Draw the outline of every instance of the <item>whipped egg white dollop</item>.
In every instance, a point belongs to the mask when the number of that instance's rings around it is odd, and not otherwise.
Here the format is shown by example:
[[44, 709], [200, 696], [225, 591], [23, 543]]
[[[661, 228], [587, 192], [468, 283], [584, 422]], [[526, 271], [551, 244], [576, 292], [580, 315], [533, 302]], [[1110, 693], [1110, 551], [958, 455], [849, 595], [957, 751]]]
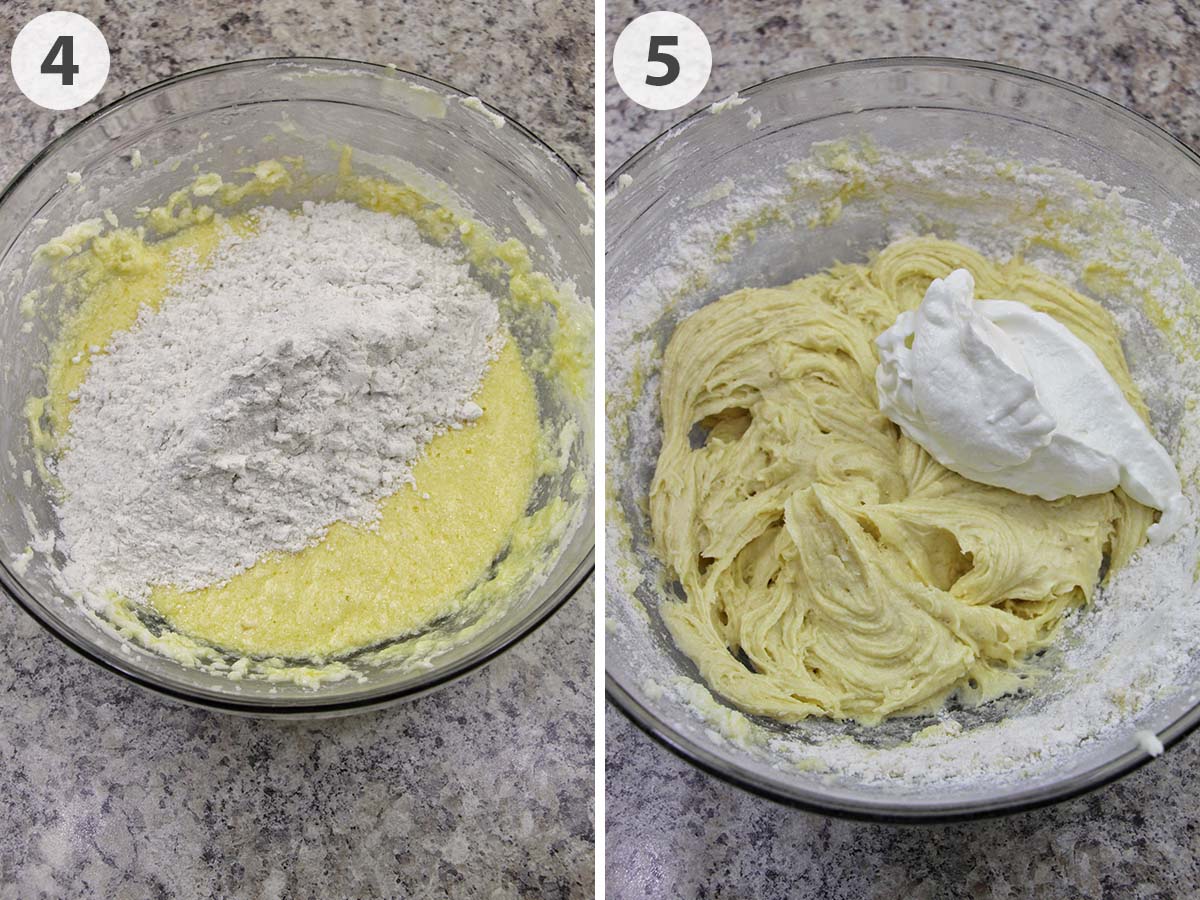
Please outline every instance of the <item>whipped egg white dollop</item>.
[[1022, 303], [1005, 300], [974, 300], [974, 279], [966, 269], [956, 269], [945, 278], [932, 281], [918, 309], [905, 312], [875, 340], [881, 358], [875, 375], [880, 408], [901, 430], [947, 468], [971, 480], [1050, 500], [1103, 493], [1120, 486], [1133, 500], [1161, 511], [1160, 520], [1147, 532], [1151, 543], [1163, 540], [1179, 529], [1189, 510], [1174, 463], [1091, 348], [1057, 320]]

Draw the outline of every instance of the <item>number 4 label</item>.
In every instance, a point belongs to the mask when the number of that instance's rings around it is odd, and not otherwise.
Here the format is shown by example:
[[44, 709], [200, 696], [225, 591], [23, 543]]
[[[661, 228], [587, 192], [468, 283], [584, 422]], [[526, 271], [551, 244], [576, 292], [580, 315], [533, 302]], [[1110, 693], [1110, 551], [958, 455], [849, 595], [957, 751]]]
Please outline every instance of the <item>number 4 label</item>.
[[[74, 36], [67, 34], [58, 37], [43, 61], [40, 70], [42, 74], [57, 74], [61, 75], [63, 85], [74, 85], [74, 77], [81, 68], [73, 63]], [[55, 63], [55, 58], [61, 58], [60, 63]]]
[[695, 99], [706, 85], [711, 71], [712, 59], [710, 46], [702, 30], [689, 18], [672, 12], [660, 11], [643, 15], [630, 22], [617, 39], [613, 53], [613, 67], [618, 83], [627, 96], [642, 106], [659, 110], [675, 109]]
[[58, 11], [40, 15], [28, 23], [17, 36], [11, 51], [11, 66], [16, 84], [31, 101], [49, 109], [60, 110], [74, 109], [94, 98], [104, 85], [109, 71], [110, 57], [107, 42], [97, 27], [88, 19], [75, 13]]

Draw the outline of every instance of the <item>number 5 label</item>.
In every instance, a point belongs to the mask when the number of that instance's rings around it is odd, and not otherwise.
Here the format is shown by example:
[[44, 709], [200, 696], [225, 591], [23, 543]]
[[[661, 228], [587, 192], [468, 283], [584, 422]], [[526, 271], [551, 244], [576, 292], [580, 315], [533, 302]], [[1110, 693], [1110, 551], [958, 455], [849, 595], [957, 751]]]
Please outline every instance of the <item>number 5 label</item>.
[[691, 19], [672, 12], [660, 11], [641, 15], [628, 24], [617, 39], [613, 52], [613, 67], [618, 83], [627, 96], [642, 106], [658, 110], [670, 110], [685, 105], [698, 96], [708, 81], [712, 64], [711, 50], [705, 34]]
[[89, 19], [75, 13], [58, 11], [40, 15], [28, 23], [17, 36], [11, 51], [11, 68], [18, 87], [31, 101], [49, 109], [60, 110], [73, 109], [96, 97], [106, 81], [110, 64], [109, 48], [101, 32]]

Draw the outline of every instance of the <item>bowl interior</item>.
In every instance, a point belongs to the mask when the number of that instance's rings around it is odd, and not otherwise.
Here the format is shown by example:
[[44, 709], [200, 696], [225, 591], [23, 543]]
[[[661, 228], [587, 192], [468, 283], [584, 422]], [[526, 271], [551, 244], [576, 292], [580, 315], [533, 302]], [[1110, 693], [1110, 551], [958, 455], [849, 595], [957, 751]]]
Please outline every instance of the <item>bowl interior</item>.
[[652, 552], [646, 504], [659, 442], [657, 375], [664, 348], [678, 320], [737, 287], [779, 285], [839, 262], [863, 262], [898, 236], [930, 234], [967, 243], [1000, 261], [1017, 255], [1085, 291], [1112, 311], [1121, 326], [1124, 348], [1160, 436], [1173, 451], [1195, 508], [1195, 431], [1185, 412], [1197, 397], [1194, 271], [1200, 263], [1193, 236], [1200, 225], [1200, 164], [1189, 151], [1124, 109], [1067, 85], [1002, 67], [947, 60], [894, 60], [832, 66], [764, 83], [718, 113], [703, 112], [646, 147], [613, 176], [607, 210], [606, 392], [608, 397], [607, 668], [612, 695], [637, 721], [702, 765], [776, 798], [841, 813], [900, 818], [946, 817], [1017, 808], [1074, 793], [1113, 777], [1147, 758], [1134, 731], [1147, 728], [1171, 740], [1194, 724], [1197, 665], [1194, 525], [1159, 558], [1149, 554], [1064, 625], [1061, 640], [1043, 658], [1047, 674], [1035, 691], [972, 709], [952, 708], [943, 716], [894, 719], [877, 728], [813, 720], [790, 727], [742, 715], [698, 683], [695, 666], [677, 650], [657, 611], [678, 589]]
[[[0, 571], [6, 589], [37, 618], [78, 649], [148, 685], [192, 701], [262, 712], [312, 712], [357, 707], [422, 692], [488, 659], [541, 622], [587, 576], [591, 554], [591, 403], [548, 373], [535, 373], [541, 416], [556, 438], [563, 430], [570, 436], [560, 471], [541, 479], [535, 489], [535, 507], [558, 495], [571, 506], [570, 521], [544, 546], [544, 570], [518, 583], [503, 611], [439, 625], [462, 639], [423, 666], [350, 664], [355, 676], [310, 689], [291, 682], [248, 678], [235, 682], [222, 674], [190, 668], [122, 641], [63, 594], [54, 578], [61, 561], [46, 539], [57, 531], [49, 490], [37, 474], [31, 437], [22, 412], [26, 399], [44, 392], [47, 350], [63, 313], [44, 265], [30, 263], [35, 248], [77, 222], [112, 214], [123, 224], [138, 222], [138, 207], [156, 207], [200, 173], [214, 172], [227, 181], [246, 180], [248, 169], [264, 159], [286, 160], [298, 175], [292, 187], [245, 199], [222, 213], [266, 203], [292, 209], [305, 200], [334, 199], [344, 146], [351, 146], [354, 173], [409, 185], [450, 213], [479, 224], [501, 242], [513, 237], [527, 249], [532, 269], [549, 277], [563, 303], [563, 321], [589, 332], [593, 261], [590, 199], [569, 167], [524, 129], [447, 86], [392, 69], [342, 61], [291, 59], [236, 63], [182, 76], [129, 96], [89, 119], [50, 146], [14, 180], [0, 200], [0, 337], [6, 349], [0, 398], [9, 413], [0, 426], [0, 480], [6, 501], [0, 514], [0, 555], [7, 561], [28, 557]], [[553, 310], [506, 306], [503, 315], [525, 355], [544, 351], [563, 336]], [[507, 294], [506, 266], [480, 265], [473, 273], [500, 297]], [[21, 300], [41, 288], [37, 314], [30, 317]]]

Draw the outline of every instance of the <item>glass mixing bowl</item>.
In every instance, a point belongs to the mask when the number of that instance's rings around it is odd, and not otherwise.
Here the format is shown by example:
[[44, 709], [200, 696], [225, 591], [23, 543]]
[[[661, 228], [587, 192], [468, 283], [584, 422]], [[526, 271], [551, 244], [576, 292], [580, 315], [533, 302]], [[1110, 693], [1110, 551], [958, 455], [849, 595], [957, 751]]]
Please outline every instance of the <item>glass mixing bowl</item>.
[[[1111, 101], [1053, 79], [1001, 66], [960, 60], [904, 58], [833, 65], [773, 79], [698, 114], [650, 143], [613, 174], [608, 184], [606, 266], [606, 464], [608, 473], [606, 671], [609, 698], [644, 730], [696, 766], [774, 800], [825, 813], [894, 821], [945, 820], [1019, 810], [1069, 797], [1110, 781], [1149, 761], [1154, 733], [1169, 747], [1200, 721], [1193, 577], [1180, 577], [1181, 590], [1149, 591], [1136, 612], [1105, 626], [1121, 609], [1109, 601], [1072, 616], [1047, 660], [1057, 673], [1031, 694], [953, 713], [967, 738], [986, 736], [963, 752], [994, 753], [1001, 728], [1024, 728], [1018, 767], [943, 780], [885, 770], [886, 760], [909, 754], [936, 717], [894, 719], [874, 729], [811, 719], [793, 727], [741, 715], [699, 685], [696, 667], [676, 648], [658, 610], [678, 587], [653, 553], [646, 502], [659, 444], [657, 372], [667, 340], [683, 315], [739, 287], [782, 284], [840, 261], [863, 262], [902, 230], [1003, 246], [1074, 280], [1118, 315], [1130, 364], [1150, 380], [1142, 391], [1170, 446], [1188, 426], [1186, 390], [1152, 383], [1164, 346], [1118, 281], [1101, 278], [1107, 259], [1151, 267], [1167, 259], [1178, 278], [1158, 281], [1160, 293], [1184, 296], [1200, 262], [1200, 157], [1169, 135]], [[1108, 710], [1100, 687], [1141, 666], [1148, 681], [1166, 680], [1125, 712], [1084, 722], [1091, 710]], [[854, 747], [853, 764], [839, 769], [832, 749], [819, 767], [803, 764], [805, 751]], [[1063, 722], [1095, 731], [1075, 742], [1037, 715], [1064, 709]], [[1088, 631], [1102, 628], [1119, 651], [1102, 649]], [[1070, 653], [1096, 660], [1095, 671], [1064, 663]], [[960, 168], [937, 162], [953, 150]], [[1029, 229], [1041, 233], [1035, 242], [1020, 238]], [[957, 736], [940, 744], [952, 753]]]
[[[537, 628], [576, 591], [593, 570], [592, 495], [592, 437], [591, 404], [538, 377], [538, 400], [547, 421], [572, 419], [579, 425], [563, 472], [538, 482], [534, 504], [556, 495], [572, 498], [577, 514], [547, 550], [540, 579], [518, 582], [501, 615], [472, 632], [421, 670], [379, 664], [359, 667], [357, 676], [307, 689], [293, 682], [248, 678], [235, 682], [222, 674], [184, 665], [131, 644], [80, 610], [55, 584], [56, 555], [41, 550], [15, 566], [11, 563], [56, 526], [48, 491], [34, 471], [32, 442], [23, 412], [26, 399], [44, 390], [45, 343], [54, 336], [54, 315], [23, 316], [21, 299], [46, 281], [45, 266], [29, 265], [35, 248], [68, 226], [110, 210], [123, 222], [136, 221], [136, 208], [157, 205], [192, 179], [194, 171], [215, 172], [229, 180], [261, 158], [302, 157], [317, 194], [297, 192], [244, 202], [294, 207], [333, 185], [342, 144], [352, 144], [356, 170], [412, 183], [434, 201], [491, 228], [500, 239], [515, 237], [529, 249], [534, 269], [576, 290], [582, 327], [589, 328], [594, 265], [591, 198], [573, 170], [528, 130], [451, 87], [394, 68], [341, 60], [288, 58], [236, 62], [181, 75], [130, 94], [84, 120], [40, 152], [0, 194], [0, 335], [5, 355], [0, 394], [6, 412], [0, 432], [4, 503], [0, 513], [0, 583], [19, 605], [64, 643], [95, 663], [175, 699], [230, 711], [279, 716], [316, 715], [359, 710], [426, 693], [490, 661]], [[536, 323], [509, 323], [524, 352], [536, 352], [553, 337], [553, 317], [542, 314]], [[472, 622], [458, 619], [437, 626], [448, 635]]]

